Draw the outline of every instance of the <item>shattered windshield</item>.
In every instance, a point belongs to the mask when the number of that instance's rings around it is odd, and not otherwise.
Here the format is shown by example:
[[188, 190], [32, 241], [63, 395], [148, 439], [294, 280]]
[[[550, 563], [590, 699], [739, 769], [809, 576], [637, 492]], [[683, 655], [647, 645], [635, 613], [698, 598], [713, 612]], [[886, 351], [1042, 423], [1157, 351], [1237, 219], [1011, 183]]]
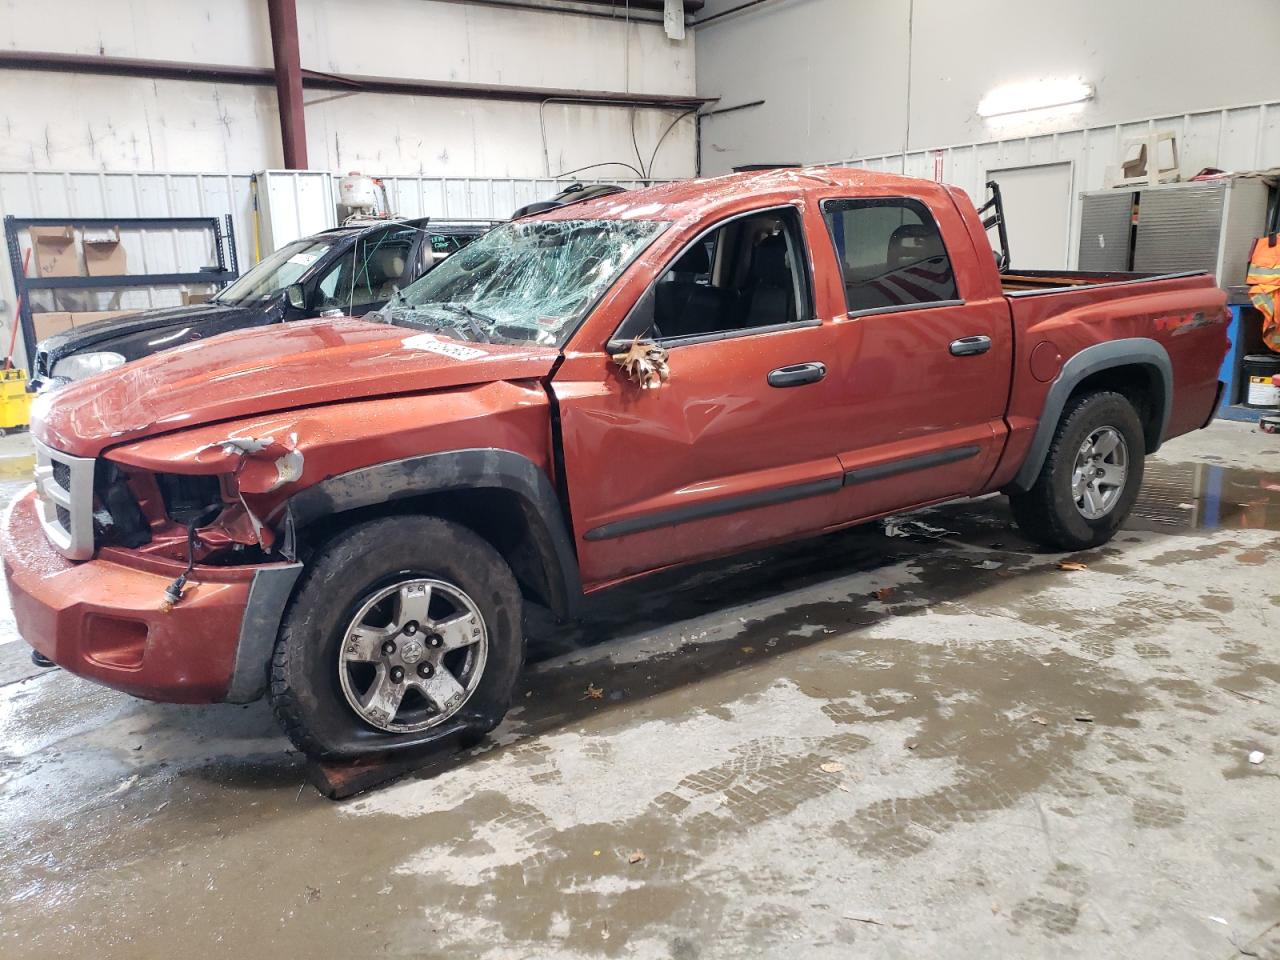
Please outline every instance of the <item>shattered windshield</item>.
[[493, 230], [451, 257], [397, 295], [380, 311], [379, 318], [397, 324], [442, 331], [461, 339], [489, 342], [535, 342], [560, 346], [576, 327], [577, 322], [631, 262], [668, 226], [661, 221], [569, 220], [532, 220], [512, 222]]

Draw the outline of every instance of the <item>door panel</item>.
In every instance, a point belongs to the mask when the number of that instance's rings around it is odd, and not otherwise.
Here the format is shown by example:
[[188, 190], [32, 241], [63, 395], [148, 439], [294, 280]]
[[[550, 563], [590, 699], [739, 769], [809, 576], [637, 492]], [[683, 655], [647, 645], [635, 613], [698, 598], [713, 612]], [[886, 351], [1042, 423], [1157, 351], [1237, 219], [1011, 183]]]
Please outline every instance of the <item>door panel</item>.
[[1010, 383], [1012, 338], [1009, 307], [997, 290], [983, 290], [966, 267], [989, 250], [976, 251], [954, 204], [930, 204], [911, 197], [841, 198], [823, 204], [829, 242], [814, 253], [830, 257], [830, 271], [841, 279], [850, 312], [834, 321], [839, 358], [835, 388], [842, 405], [828, 420], [839, 441], [838, 453], [846, 483], [838, 498], [842, 523], [978, 491], [990, 474], [1005, 435], [1003, 421]]
[[[833, 425], [842, 438], [838, 457], [849, 478], [840, 498], [840, 512], [848, 519], [870, 516], [933, 500], [975, 493], [989, 475], [1004, 438], [1003, 417], [1007, 400], [1011, 356], [1008, 307], [1002, 300], [844, 318], [835, 324], [841, 355], [840, 394], [847, 399]], [[953, 342], [983, 335], [992, 341], [986, 352], [954, 355]]]
[[560, 413], [567, 484], [584, 585], [590, 590], [627, 576], [673, 564], [725, 554], [747, 546], [818, 530], [832, 523], [842, 472], [836, 453], [837, 442], [822, 411], [838, 407], [836, 379], [829, 375], [794, 385], [769, 386], [770, 374], [784, 367], [835, 363], [834, 328], [829, 323], [674, 346], [669, 351], [670, 379], [657, 388], [644, 390], [624, 378], [604, 354], [568, 358], [552, 382]]

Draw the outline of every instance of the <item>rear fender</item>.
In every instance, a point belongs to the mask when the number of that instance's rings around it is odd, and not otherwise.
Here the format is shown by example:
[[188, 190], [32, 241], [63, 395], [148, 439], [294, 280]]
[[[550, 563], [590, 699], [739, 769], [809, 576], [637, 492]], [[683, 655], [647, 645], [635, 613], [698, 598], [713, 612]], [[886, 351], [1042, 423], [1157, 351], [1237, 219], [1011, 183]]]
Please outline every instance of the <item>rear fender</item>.
[[1171, 361], [1165, 348], [1157, 341], [1147, 338], [1126, 338], [1097, 344], [1083, 349], [1066, 362], [1048, 392], [1040, 419], [1026, 458], [1014, 479], [1007, 489], [1016, 492], [1025, 492], [1033, 486], [1041, 470], [1067, 401], [1078, 386], [1089, 377], [1109, 369], [1130, 366], [1144, 366], [1154, 371], [1159, 384], [1154, 401], [1160, 408], [1154, 412], [1159, 426], [1154, 445], [1146, 452], [1151, 453], [1157, 450], [1166, 433], [1172, 406], [1173, 374]]

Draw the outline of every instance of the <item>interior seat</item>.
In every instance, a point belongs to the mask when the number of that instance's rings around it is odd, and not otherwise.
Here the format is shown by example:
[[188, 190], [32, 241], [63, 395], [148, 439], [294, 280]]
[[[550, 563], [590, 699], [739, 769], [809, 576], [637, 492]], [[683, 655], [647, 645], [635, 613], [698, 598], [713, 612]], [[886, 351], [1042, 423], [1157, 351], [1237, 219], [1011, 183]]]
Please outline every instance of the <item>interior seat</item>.
[[709, 276], [711, 267], [706, 245], [698, 242], [683, 254], [670, 270], [673, 279], [660, 281], [655, 288], [655, 321], [658, 337], [669, 338], [719, 331], [723, 328], [725, 297], [720, 289], [698, 282], [696, 278]]
[[749, 286], [745, 292], [746, 312], [743, 327], [755, 327], [789, 322], [796, 319], [793, 276], [788, 260], [788, 251], [785, 237], [779, 234], [765, 238], [753, 251]]
[[887, 267], [891, 269], [941, 256], [945, 253], [939, 232], [932, 225], [918, 224], [908, 224], [897, 227], [890, 235], [886, 257]]
[[369, 285], [373, 300], [388, 300], [402, 285], [407, 264], [404, 250], [397, 246], [378, 249], [370, 257], [367, 265]]
[[953, 273], [940, 234], [932, 225], [911, 224], [897, 227], [890, 236], [887, 252], [887, 266], [891, 272], [874, 285], [891, 292], [893, 302], [901, 303], [943, 301], [956, 298], [956, 291]]

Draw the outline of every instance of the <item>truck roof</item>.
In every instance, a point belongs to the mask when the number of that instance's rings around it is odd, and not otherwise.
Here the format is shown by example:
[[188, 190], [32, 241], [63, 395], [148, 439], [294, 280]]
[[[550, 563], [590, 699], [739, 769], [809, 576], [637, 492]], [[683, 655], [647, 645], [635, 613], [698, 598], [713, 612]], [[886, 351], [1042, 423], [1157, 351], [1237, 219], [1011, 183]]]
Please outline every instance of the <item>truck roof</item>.
[[859, 169], [835, 167], [805, 167], [801, 168], [781, 168], [670, 182], [570, 204], [533, 215], [530, 219], [646, 219], [678, 221], [707, 215], [717, 208], [737, 205], [747, 193], [767, 201], [773, 198], [783, 203], [799, 195], [819, 198], [855, 190], [886, 190], [915, 197], [943, 197], [947, 189], [932, 181]]

